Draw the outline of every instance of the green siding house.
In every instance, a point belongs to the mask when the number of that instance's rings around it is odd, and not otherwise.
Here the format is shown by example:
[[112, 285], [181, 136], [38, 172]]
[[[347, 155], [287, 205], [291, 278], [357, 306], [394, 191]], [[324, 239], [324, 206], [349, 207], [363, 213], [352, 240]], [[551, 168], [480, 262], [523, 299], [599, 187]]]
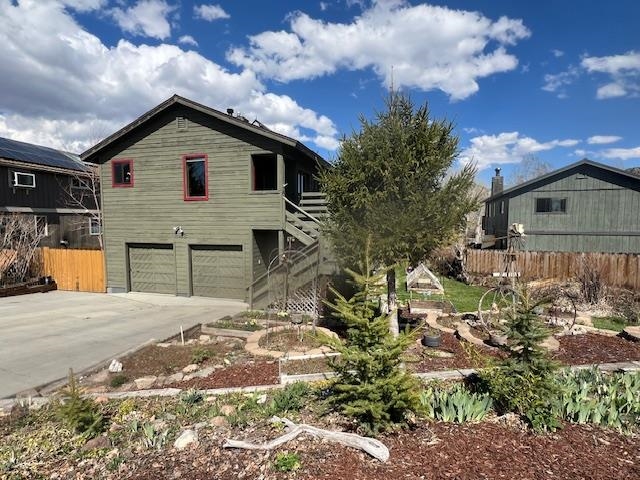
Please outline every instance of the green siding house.
[[109, 292], [135, 291], [253, 300], [256, 280], [264, 278], [269, 264], [293, 241], [302, 248], [318, 248], [318, 218], [303, 208], [318, 210], [313, 199], [319, 199], [315, 177], [319, 167], [328, 165], [322, 158], [298, 141], [271, 131], [258, 122], [251, 123], [229, 109], [226, 114], [179, 96], [173, 96], [84, 153], [82, 159], [100, 164], [102, 187], [103, 231], [105, 243], [107, 286]]
[[492, 182], [491, 196], [485, 201], [485, 215], [483, 219], [483, 226], [485, 233], [485, 244], [491, 244], [496, 248], [505, 248], [508, 227], [514, 223], [523, 224], [525, 232], [524, 249], [531, 251], [596, 252], [621, 253], [640, 253], [640, 177], [628, 172], [585, 159], [503, 191], [503, 179], [498, 168]]

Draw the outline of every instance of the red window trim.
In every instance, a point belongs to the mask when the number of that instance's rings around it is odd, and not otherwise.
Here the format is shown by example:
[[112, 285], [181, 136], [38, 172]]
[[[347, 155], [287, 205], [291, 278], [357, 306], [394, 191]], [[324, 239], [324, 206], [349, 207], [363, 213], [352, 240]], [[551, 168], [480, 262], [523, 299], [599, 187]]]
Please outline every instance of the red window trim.
[[[184, 201], [206, 201], [209, 199], [208, 178], [208, 155], [203, 153], [197, 153], [195, 154], [188, 154], [182, 156], [183, 169], [183, 191]], [[194, 160], [196, 159], [200, 159], [204, 160], [205, 166], [205, 196], [192, 197], [188, 195], [187, 180], [187, 172], [186, 165], [188, 160]]]
[[[134, 186], [134, 174], [133, 159], [113, 159], [111, 164], [112, 174], [112, 188], [129, 188]], [[123, 183], [116, 183], [115, 178], [115, 166], [118, 164], [124, 164], [128, 163], [130, 167], [130, 176], [131, 180], [129, 184]]]

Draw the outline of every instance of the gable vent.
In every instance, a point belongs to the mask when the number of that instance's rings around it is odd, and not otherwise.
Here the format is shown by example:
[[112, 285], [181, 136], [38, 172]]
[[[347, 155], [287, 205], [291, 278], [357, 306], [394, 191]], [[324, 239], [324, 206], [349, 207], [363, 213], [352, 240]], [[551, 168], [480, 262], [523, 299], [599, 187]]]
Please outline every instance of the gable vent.
[[182, 116], [178, 116], [177, 119], [177, 129], [180, 130], [185, 130], [187, 126], [186, 118]]

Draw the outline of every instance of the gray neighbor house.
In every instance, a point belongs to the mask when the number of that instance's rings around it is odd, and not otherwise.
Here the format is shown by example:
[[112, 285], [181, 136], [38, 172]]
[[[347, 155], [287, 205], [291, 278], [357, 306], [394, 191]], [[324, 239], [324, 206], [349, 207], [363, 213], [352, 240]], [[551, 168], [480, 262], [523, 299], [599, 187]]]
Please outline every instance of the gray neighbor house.
[[318, 193], [316, 175], [319, 169], [328, 165], [322, 158], [298, 141], [270, 130], [257, 121], [251, 122], [229, 109], [225, 113], [175, 95], [80, 155], [83, 160], [100, 164], [102, 186], [103, 229], [106, 261], [107, 292], [137, 291], [192, 296], [206, 296], [244, 300], [264, 307], [267, 295], [267, 267], [291, 245], [305, 251], [308, 257], [319, 258], [319, 218], [325, 211], [322, 195]]
[[99, 217], [93, 196], [86, 194], [86, 174], [91, 167], [83, 163], [77, 155], [59, 150], [0, 137], [0, 178], [4, 179], [0, 184], [0, 214], [18, 214], [33, 218], [34, 226], [42, 235], [40, 246], [100, 249], [100, 230]]
[[482, 220], [485, 233], [485, 244], [498, 248], [506, 248], [508, 227], [514, 223], [523, 224], [525, 232], [524, 250], [531, 251], [634, 253], [640, 253], [640, 178], [632, 173], [589, 160], [585, 159], [505, 190], [500, 170], [496, 168], [496, 176], [492, 178], [491, 196], [485, 200], [485, 215]]

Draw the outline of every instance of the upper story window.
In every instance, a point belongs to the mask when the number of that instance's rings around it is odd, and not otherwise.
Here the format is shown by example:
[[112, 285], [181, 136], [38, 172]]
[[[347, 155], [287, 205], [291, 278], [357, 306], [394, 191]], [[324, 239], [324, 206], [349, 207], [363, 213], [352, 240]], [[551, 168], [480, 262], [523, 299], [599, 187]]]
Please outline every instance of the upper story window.
[[567, 203], [567, 198], [536, 198], [535, 211], [537, 213], [566, 213]]
[[501, 201], [500, 206], [500, 214], [504, 214], [505, 212], [505, 202], [503, 201]]
[[17, 187], [31, 188], [35, 188], [36, 184], [35, 179], [35, 174], [15, 171], [14, 170], [12, 178], [12, 186]]
[[251, 156], [252, 176], [252, 189], [255, 191], [270, 191], [277, 190], [277, 158], [275, 154], [257, 154]]
[[133, 160], [129, 159], [116, 159], [112, 161], [112, 187], [132, 187], [134, 182], [133, 173]]
[[188, 201], [199, 200], [208, 200], [208, 159], [207, 155], [201, 154], [195, 154], [193, 155], [185, 155], [183, 158], [183, 176], [184, 200]]

